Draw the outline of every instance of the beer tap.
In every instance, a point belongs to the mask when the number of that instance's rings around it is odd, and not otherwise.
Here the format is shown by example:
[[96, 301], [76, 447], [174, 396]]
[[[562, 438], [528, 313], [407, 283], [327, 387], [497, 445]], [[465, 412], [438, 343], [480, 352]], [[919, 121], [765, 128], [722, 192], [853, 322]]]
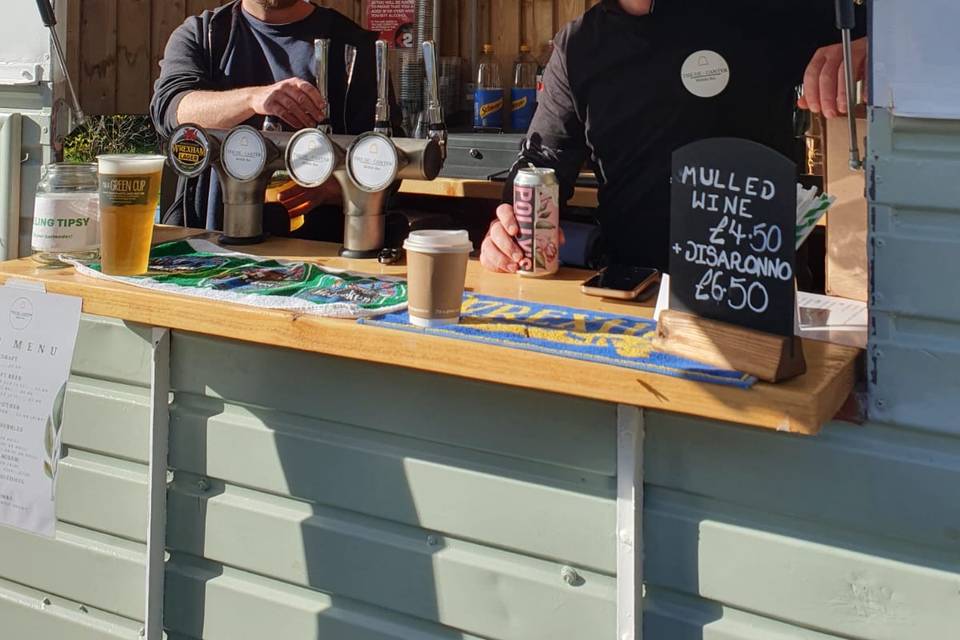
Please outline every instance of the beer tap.
[[439, 85], [438, 62], [435, 43], [431, 41], [424, 41], [422, 45], [426, 83], [426, 115], [428, 128], [427, 137], [436, 140], [441, 148], [442, 159], [446, 160], [447, 152], [448, 135], [439, 94]]
[[863, 168], [859, 147], [856, 120], [854, 109], [856, 102], [856, 89], [853, 66], [852, 45], [852, 30], [856, 27], [855, 0], [836, 0], [836, 27], [841, 30], [847, 100], [847, 114], [850, 143], [849, 165], [852, 170], [857, 171]]
[[346, 86], [343, 110], [343, 127], [345, 132], [349, 130], [347, 111], [349, 96], [352, 84], [357, 53], [357, 47], [347, 44], [344, 48], [344, 53], [346, 80]]
[[[445, 131], [441, 109], [431, 119], [431, 131], [439, 134], [425, 140], [391, 137], [388, 77], [389, 60], [385, 41], [378, 44], [378, 101], [374, 130], [358, 136], [328, 134], [329, 122], [293, 133], [280, 131], [262, 132], [244, 124], [229, 130], [206, 130], [194, 124], [183, 125], [174, 131], [168, 142], [168, 157], [176, 172], [183, 177], [197, 177], [210, 167], [216, 172], [223, 189], [224, 213], [222, 244], [253, 244], [263, 240], [263, 207], [267, 186], [275, 171], [285, 168], [293, 180], [303, 187], [317, 188], [333, 177], [341, 186], [345, 219], [344, 243], [340, 254], [351, 258], [377, 258], [386, 245], [386, 200], [401, 179], [432, 180], [438, 176], [444, 162], [441, 133]], [[318, 90], [328, 96], [326, 84], [329, 67], [329, 44], [316, 43]], [[430, 95], [436, 94], [436, 78], [427, 77]]]
[[330, 47], [330, 39], [316, 39], [314, 43], [315, 57], [314, 62], [315, 66], [316, 86], [324, 102], [324, 106], [321, 114], [321, 118], [316, 128], [327, 135], [332, 134], [332, 129], [330, 113], [328, 83], [329, 71]]
[[376, 113], [375, 118], [374, 133], [381, 134], [390, 138], [393, 134], [391, 119], [389, 96], [389, 50], [387, 41], [379, 39], [376, 43], [377, 91]]
[[[285, 163], [288, 174], [299, 185], [305, 188], [316, 188], [324, 184], [332, 177], [335, 170], [342, 165], [346, 154], [344, 147], [333, 141], [330, 117], [328, 81], [329, 77], [330, 47], [330, 40], [318, 38], [315, 42], [315, 72], [318, 90], [324, 100], [326, 106], [321, 116], [321, 121], [316, 128], [304, 129], [294, 134], [290, 139], [286, 147]], [[350, 80], [352, 69], [348, 69], [348, 85]]]
[[274, 173], [285, 166], [284, 150], [292, 134], [285, 131], [261, 132], [247, 125], [240, 125], [226, 133], [222, 140], [218, 174], [223, 190], [224, 216], [221, 243], [237, 245], [256, 244], [263, 241], [263, 208], [267, 188]]
[[187, 178], [197, 177], [210, 167], [215, 171], [221, 184], [224, 208], [222, 244], [235, 245], [257, 244], [263, 240], [263, 209], [266, 190], [273, 173], [284, 167], [284, 151], [292, 134], [283, 132], [261, 132], [248, 125], [241, 125], [231, 130], [207, 130], [195, 124], [183, 124], [172, 132], [167, 145], [168, 158], [176, 173]]
[[[406, 138], [391, 138], [392, 133], [389, 97], [389, 53], [387, 42], [381, 40], [376, 43], [377, 61], [378, 100], [373, 131], [357, 136], [349, 145], [344, 166], [337, 169], [334, 174], [343, 188], [344, 212], [346, 216], [344, 246], [341, 254], [347, 257], [362, 258], [376, 257], [385, 246], [386, 217], [384, 208], [389, 192], [398, 180], [405, 179], [434, 180], [443, 166], [442, 148], [436, 139], [421, 140]], [[334, 135], [336, 143], [342, 139]]]

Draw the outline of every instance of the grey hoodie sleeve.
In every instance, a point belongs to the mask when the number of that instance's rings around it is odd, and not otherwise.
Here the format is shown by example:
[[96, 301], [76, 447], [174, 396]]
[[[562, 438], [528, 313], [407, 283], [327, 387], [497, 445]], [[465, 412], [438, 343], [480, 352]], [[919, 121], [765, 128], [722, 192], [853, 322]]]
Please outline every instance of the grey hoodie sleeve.
[[165, 138], [178, 126], [177, 111], [180, 101], [187, 92], [199, 90], [212, 90], [216, 88], [214, 80], [209, 77], [208, 53], [206, 49], [202, 17], [198, 16], [189, 18], [171, 34], [166, 46], [163, 58], [160, 63], [161, 71], [155, 84], [150, 106], [150, 114], [156, 129]]
[[531, 166], [542, 168], [552, 168], [556, 171], [560, 188], [561, 202], [566, 203], [574, 194], [576, 181], [587, 154], [585, 127], [577, 107], [577, 101], [573, 93], [567, 66], [567, 46], [570, 29], [570, 25], [556, 36], [554, 51], [544, 71], [544, 90], [539, 99], [538, 107], [518, 158], [509, 175], [503, 194], [503, 201], [513, 203], [513, 181], [519, 168]]

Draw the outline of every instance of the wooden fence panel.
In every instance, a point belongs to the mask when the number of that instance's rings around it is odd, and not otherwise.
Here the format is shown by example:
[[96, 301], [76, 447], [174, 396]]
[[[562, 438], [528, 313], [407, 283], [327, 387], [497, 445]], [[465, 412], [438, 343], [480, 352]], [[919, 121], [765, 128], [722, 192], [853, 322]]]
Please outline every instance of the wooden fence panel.
[[511, 66], [519, 51], [521, 31], [521, 6], [517, 0], [491, 0], [490, 6], [491, 26], [491, 40], [501, 64], [502, 77], [505, 87], [511, 80]]
[[587, 7], [585, 0], [557, 0], [556, 5], [557, 21], [558, 29], [562, 27], [583, 13]]
[[152, 62], [150, 52], [150, 0], [120, 0], [117, 5], [117, 48], [116, 101], [115, 110], [120, 113], [136, 113], [144, 109], [144, 105], [148, 104], [152, 93], [151, 74]]
[[85, 89], [83, 96], [84, 109], [89, 113], [112, 113], [116, 111], [117, 80], [117, 0], [86, 0], [81, 21], [81, 40], [80, 83]]

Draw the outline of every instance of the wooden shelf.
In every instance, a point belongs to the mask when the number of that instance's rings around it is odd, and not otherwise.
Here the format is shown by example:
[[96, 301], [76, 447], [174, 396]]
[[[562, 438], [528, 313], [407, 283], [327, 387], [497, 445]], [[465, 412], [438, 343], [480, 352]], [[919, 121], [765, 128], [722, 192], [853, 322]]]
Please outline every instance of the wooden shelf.
[[[282, 311], [265, 310], [162, 293], [77, 275], [73, 269], [41, 269], [30, 258], [0, 263], [0, 283], [12, 278], [43, 282], [49, 292], [83, 297], [83, 312], [143, 324], [426, 371], [492, 383], [515, 386], [801, 434], [813, 434], [839, 410], [853, 389], [860, 349], [811, 341], [803, 343], [809, 367], [805, 375], [778, 385], [759, 383], [750, 391], [701, 383], [611, 366], [572, 360], [543, 354], [357, 324], [353, 321], [329, 319]], [[525, 301], [557, 304], [629, 315], [650, 316], [652, 308], [606, 300], [581, 295], [578, 285], [589, 273], [563, 269], [556, 278], [536, 280], [483, 271], [476, 261], [471, 261], [467, 285], [474, 292]], [[337, 245], [286, 239], [274, 239], [246, 251], [281, 258], [306, 258], [327, 266], [377, 274], [403, 275], [405, 267], [385, 267], [374, 261], [351, 261], [336, 257]], [[185, 236], [183, 230], [166, 228], [158, 231], [158, 242]]]

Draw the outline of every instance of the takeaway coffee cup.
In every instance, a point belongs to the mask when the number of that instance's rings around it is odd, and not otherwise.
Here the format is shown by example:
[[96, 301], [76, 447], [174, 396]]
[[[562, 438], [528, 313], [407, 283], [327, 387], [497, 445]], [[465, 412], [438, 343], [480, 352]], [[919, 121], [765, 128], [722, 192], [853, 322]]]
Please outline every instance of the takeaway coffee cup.
[[412, 232], [404, 244], [407, 254], [409, 310], [410, 321], [414, 326], [433, 327], [459, 323], [468, 257], [473, 249], [467, 231], [426, 230]]

